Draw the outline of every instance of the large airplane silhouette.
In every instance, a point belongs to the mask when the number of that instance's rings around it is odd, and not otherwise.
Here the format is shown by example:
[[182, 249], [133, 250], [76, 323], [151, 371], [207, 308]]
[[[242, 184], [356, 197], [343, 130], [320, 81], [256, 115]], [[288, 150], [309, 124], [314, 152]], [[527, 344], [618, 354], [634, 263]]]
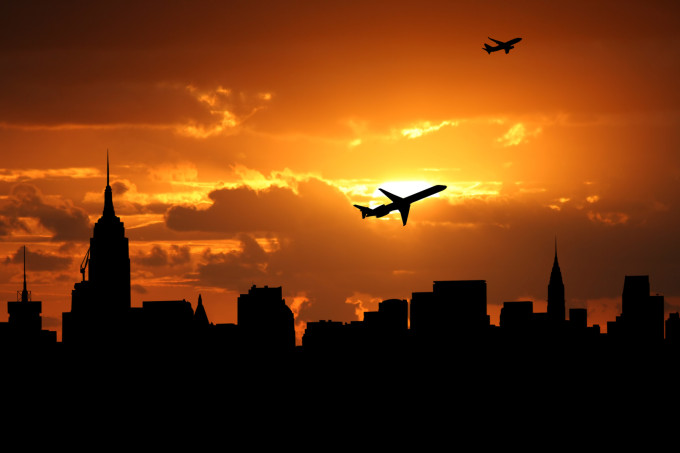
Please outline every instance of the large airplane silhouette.
[[435, 194], [447, 188], [443, 185], [436, 185], [429, 188], [403, 198], [393, 194], [383, 189], [378, 189], [384, 194], [393, 202], [385, 206], [384, 204], [372, 209], [368, 207], [357, 205], [353, 205], [360, 210], [362, 215], [362, 219], [368, 216], [382, 217], [397, 209], [401, 214], [403, 225], [406, 225], [409, 213], [411, 203]]
[[509, 41], [505, 42], [494, 39], [489, 37], [489, 39], [495, 42], [498, 46], [491, 46], [485, 42], [483, 50], [487, 51], [488, 54], [495, 51], [504, 50], [507, 55], [510, 50], [514, 48], [514, 44], [515, 44], [522, 40], [522, 38], [515, 38]]

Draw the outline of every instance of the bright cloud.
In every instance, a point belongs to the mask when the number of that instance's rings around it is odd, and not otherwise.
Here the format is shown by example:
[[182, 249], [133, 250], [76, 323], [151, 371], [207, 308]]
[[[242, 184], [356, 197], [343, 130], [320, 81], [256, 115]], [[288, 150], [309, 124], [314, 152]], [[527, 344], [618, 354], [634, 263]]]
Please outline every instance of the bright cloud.
[[628, 222], [630, 216], [625, 213], [619, 212], [608, 212], [604, 213], [592, 212], [588, 212], [588, 217], [591, 221], [600, 223], [611, 226], [616, 225], [624, 224]]
[[[55, 196], [43, 196], [42, 192], [35, 186], [25, 183], [20, 183], [13, 187], [10, 195], [4, 199], [0, 205], [0, 236], [6, 236], [18, 231], [33, 233], [42, 236], [46, 231], [53, 241], [60, 241], [85, 240], [89, 231], [89, 220], [84, 210], [74, 205], [70, 200]], [[42, 228], [37, 232], [31, 225], [29, 218]]]
[[428, 121], [424, 122], [419, 125], [407, 128], [401, 130], [401, 135], [407, 138], [411, 139], [418, 138], [426, 134], [437, 131], [446, 126], [458, 126], [459, 123], [457, 121], [453, 121], [445, 120], [438, 124], [433, 124]]
[[0, 169], [0, 181], [7, 182], [15, 182], [25, 180], [31, 180], [51, 178], [65, 178], [80, 179], [102, 177], [100, 169], [85, 167], [71, 167], [69, 168], [47, 169], [34, 169], [16, 170]]
[[272, 97], [271, 93], [259, 93], [254, 96], [250, 97], [243, 93], [234, 94], [232, 90], [219, 86], [212, 90], [202, 90], [193, 85], [189, 85], [185, 88], [196, 100], [207, 108], [212, 120], [207, 122], [191, 120], [184, 124], [177, 127], [177, 132], [182, 135], [202, 139], [222, 134], [227, 131], [235, 129], [264, 106]]
[[355, 293], [350, 297], [346, 298], [345, 303], [354, 306], [355, 312], [357, 319], [362, 320], [365, 312], [369, 311], [373, 311], [377, 310], [380, 303], [382, 299], [369, 294]]
[[497, 139], [497, 141], [506, 147], [512, 146], [516, 146], [524, 142], [528, 141], [528, 137], [535, 137], [543, 131], [540, 127], [536, 129], [532, 132], [528, 132], [525, 126], [521, 123], [517, 123], [510, 128], [503, 136]]
[[181, 163], [167, 164], [155, 166], [149, 169], [150, 178], [156, 181], [165, 181], [169, 180], [173, 183], [178, 183], [195, 182], [198, 178], [198, 171], [195, 164], [188, 162], [183, 162]]
[[[137, 205], [146, 206], [158, 203], [165, 204], [181, 204], [190, 203], [195, 205], [209, 202], [208, 193], [216, 186], [212, 185], [204, 188], [192, 188], [191, 184], [187, 184], [188, 189], [182, 190], [157, 191], [154, 193], [149, 193], [138, 190], [137, 185], [128, 180], [122, 179], [114, 182], [124, 189], [123, 193], [116, 193], [114, 202], [117, 208], [126, 203], [131, 203]], [[102, 194], [100, 190], [95, 192], [87, 192], [83, 200], [88, 203], [101, 203], [102, 199]]]
[[441, 193], [444, 197], [447, 197], [452, 200], [456, 200], [468, 198], [481, 198], [498, 196], [503, 185], [502, 181], [458, 181], [447, 184], [447, 189]]

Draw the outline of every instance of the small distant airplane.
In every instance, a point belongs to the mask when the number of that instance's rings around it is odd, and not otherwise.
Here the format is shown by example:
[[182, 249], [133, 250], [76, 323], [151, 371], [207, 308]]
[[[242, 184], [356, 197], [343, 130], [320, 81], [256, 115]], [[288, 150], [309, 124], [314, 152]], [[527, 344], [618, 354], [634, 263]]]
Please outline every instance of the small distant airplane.
[[382, 217], [397, 209], [401, 214], [402, 221], [404, 226], [406, 225], [411, 203], [435, 194], [444, 190], [447, 187], [443, 185], [436, 185], [429, 188], [403, 198], [382, 189], [378, 189], [393, 202], [385, 206], [384, 204], [372, 209], [371, 208], [358, 205], [353, 205], [361, 211], [362, 219], [368, 216]]
[[487, 51], [488, 54], [495, 51], [504, 50], [507, 55], [510, 50], [514, 48], [514, 44], [515, 44], [522, 40], [522, 38], [515, 38], [509, 41], [505, 42], [493, 39], [494, 38], [487, 38], [495, 42], [498, 46], [491, 46], [485, 42], [483, 50]]

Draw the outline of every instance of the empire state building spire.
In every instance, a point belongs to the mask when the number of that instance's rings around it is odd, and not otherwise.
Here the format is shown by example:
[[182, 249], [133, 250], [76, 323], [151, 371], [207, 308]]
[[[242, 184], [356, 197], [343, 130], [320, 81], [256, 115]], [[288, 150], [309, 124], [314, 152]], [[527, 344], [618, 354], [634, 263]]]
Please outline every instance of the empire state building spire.
[[110, 186], [109, 166], [109, 162], [108, 149], [107, 151], [107, 184], [105, 190], [105, 201], [103, 213], [103, 217], [114, 217], [115, 215], [112, 198], [112, 190]]
[[107, 162], [105, 198], [103, 215], [95, 222], [88, 252], [86, 260], [89, 279], [75, 284], [72, 293], [71, 311], [63, 313], [62, 341], [89, 344], [105, 343], [113, 341], [121, 331], [125, 331], [129, 327], [131, 303], [131, 290], [129, 242], [125, 235], [124, 223], [115, 214], [112, 197], [112, 189], [110, 183], [110, 167], [107, 149]]
[[25, 302], [29, 301], [29, 292], [27, 291], [26, 272], [26, 247], [24, 244], [23, 259], [23, 289], [21, 295], [21, 302]]

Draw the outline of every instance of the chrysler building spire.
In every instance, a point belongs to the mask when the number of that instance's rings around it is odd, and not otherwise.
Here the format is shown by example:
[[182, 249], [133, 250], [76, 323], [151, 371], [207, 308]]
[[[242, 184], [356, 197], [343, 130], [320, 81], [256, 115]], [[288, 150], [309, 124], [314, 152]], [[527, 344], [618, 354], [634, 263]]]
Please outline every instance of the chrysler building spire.
[[548, 317], [552, 320], [558, 322], [565, 322], [565, 299], [564, 286], [558, 261], [556, 239], [555, 240], [555, 254], [553, 266], [551, 272], [548, 288], [548, 296], [547, 305]]

